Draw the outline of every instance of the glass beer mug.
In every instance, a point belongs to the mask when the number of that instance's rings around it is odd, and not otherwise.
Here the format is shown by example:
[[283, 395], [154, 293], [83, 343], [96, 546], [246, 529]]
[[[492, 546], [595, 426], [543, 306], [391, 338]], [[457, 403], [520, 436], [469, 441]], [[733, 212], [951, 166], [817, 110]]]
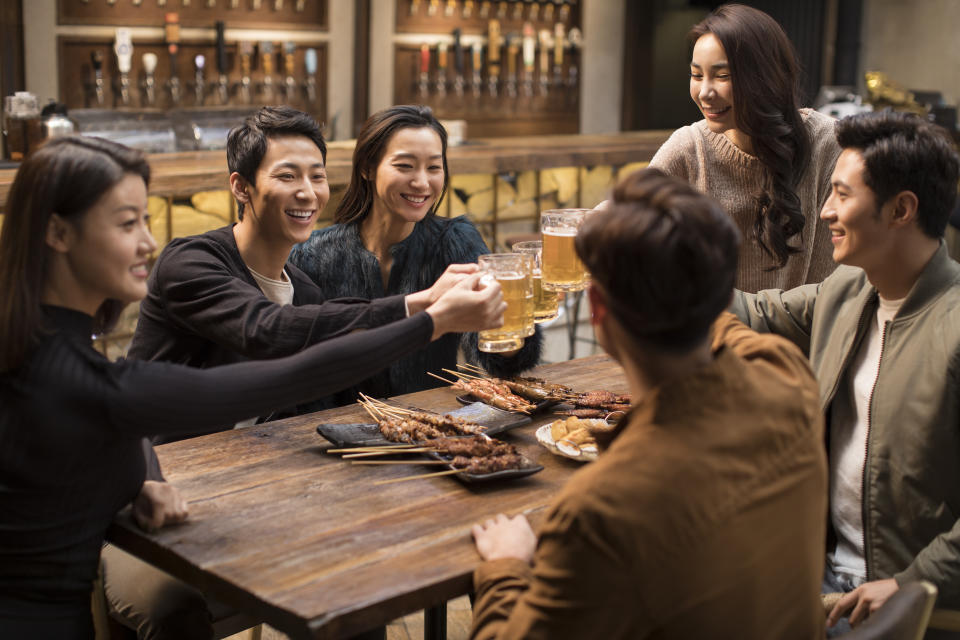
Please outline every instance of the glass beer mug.
[[541, 267], [542, 241], [525, 241], [512, 244], [511, 248], [514, 253], [529, 254], [533, 260], [532, 267], [532, 273], [534, 297], [534, 303], [533, 318], [535, 323], [547, 322], [558, 317], [559, 313], [560, 294], [555, 291], [544, 290], [542, 286], [542, 271]]
[[548, 291], [581, 291], [587, 287], [586, 269], [576, 253], [574, 244], [577, 230], [590, 209], [557, 209], [542, 211], [541, 216], [542, 256], [542, 287]]
[[504, 324], [498, 328], [478, 332], [480, 351], [495, 353], [517, 350], [522, 347], [524, 338], [534, 334], [533, 304], [532, 260], [529, 255], [514, 253], [480, 255], [477, 262], [484, 275], [482, 280], [495, 279], [501, 286], [503, 298], [507, 305], [504, 315]]

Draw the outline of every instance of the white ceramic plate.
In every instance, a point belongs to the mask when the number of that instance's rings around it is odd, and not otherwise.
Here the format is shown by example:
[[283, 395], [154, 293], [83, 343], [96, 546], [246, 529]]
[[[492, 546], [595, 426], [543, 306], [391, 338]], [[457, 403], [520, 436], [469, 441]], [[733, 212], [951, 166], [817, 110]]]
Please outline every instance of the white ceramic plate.
[[[596, 460], [598, 456], [598, 452], [595, 447], [581, 447], [562, 444], [559, 447], [553, 439], [551, 432], [551, 426], [555, 423], [549, 423], [538, 428], [535, 433], [538, 442], [554, 454], [582, 462], [588, 462]], [[601, 419], [596, 422], [604, 422]]]

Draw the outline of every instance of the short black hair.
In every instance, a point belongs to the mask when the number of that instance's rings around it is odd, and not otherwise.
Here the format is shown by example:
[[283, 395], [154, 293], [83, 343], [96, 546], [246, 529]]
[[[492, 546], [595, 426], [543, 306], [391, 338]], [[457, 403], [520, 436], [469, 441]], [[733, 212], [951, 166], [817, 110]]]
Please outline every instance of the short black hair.
[[918, 199], [917, 219], [921, 229], [928, 237], [942, 238], [951, 213], [956, 203], [960, 164], [956, 150], [943, 129], [914, 114], [885, 111], [853, 115], [838, 121], [834, 127], [840, 148], [857, 150], [861, 155], [865, 167], [863, 181], [875, 194], [879, 206], [901, 191], [912, 191]]
[[[229, 132], [227, 139], [227, 155], [228, 169], [230, 173], [236, 172], [247, 180], [251, 185], [255, 185], [255, 175], [267, 151], [267, 139], [285, 136], [304, 136], [313, 141], [321, 152], [325, 164], [326, 160], [326, 145], [321, 132], [320, 126], [312, 116], [287, 106], [265, 106]], [[244, 206], [243, 202], [238, 202], [238, 216], [242, 221]]]
[[729, 216], [715, 200], [699, 192], [684, 180], [667, 175], [657, 169], [643, 169], [629, 175], [614, 188], [612, 201], [607, 210], [590, 214], [576, 236], [576, 249], [595, 282], [605, 294], [612, 314], [640, 347], [664, 352], [685, 353], [705, 340], [715, 319], [730, 304], [737, 268], [741, 235]]

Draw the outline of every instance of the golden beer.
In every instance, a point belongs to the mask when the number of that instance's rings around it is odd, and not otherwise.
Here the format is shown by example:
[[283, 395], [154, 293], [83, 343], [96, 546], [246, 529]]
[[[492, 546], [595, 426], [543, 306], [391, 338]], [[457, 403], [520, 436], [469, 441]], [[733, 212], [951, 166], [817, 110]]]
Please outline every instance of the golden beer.
[[585, 269], [575, 250], [575, 240], [579, 227], [589, 210], [585, 209], [558, 209], [542, 211], [541, 216], [542, 254], [542, 286], [547, 291], [579, 291], [586, 288]]
[[558, 317], [559, 313], [560, 293], [553, 291], [547, 291], [543, 289], [541, 268], [542, 260], [542, 240], [517, 242], [512, 245], [513, 252], [531, 255], [533, 262], [533, 302], [534, 306], [533, 317], [535, 323], [547, 322]]
[[479, 350], [487, 352], [499, 352], [516, 350], [523, 346], [523, 338], [533, 334], [533, 286], [531, 272], [531, 261], [528, 256], [517, 254], [489, 254], [479, 257], [478, 262], [482, 270], [499, 282], [507, 308], [504, 313], [504, 323], [500, 328], [479, 331]]
[[542, 231], [543, 243], [542, 270], [543, 288], [552, 291], [577, 291], [585, 288], [584, 279], [585, 269], [575, 250], [575, 244], [576, 231], [563, 229], [560, 233], [551, 232], [546, 230]]
[[534, 293], [534, 306], [533, 317], [535, 323], [541, 323], [550, 321], [558, 317], [559, 313], [560, 294], [555, 291], [549, 291], [542, 288], [542, 278], [539, 274], [533, 277]]

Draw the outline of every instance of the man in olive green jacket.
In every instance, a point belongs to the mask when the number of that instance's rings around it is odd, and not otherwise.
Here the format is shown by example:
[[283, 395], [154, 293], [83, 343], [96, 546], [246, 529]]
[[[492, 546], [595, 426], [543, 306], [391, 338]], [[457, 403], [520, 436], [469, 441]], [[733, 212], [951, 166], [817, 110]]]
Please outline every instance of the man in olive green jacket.
[[807, 352], [819, 383], [821, 406], [827, 419], [831, 501], [824, 590], [848, 591], [827, 618], [830, 627], [846, 615], [854, 627], [906, 582], [925, 578], [939, 587], [939, 606], [960, 608], [960, 321], [960, 266], [948, 257], [942, 236], [957, 195], [958, 158], [950, 143], [930, 123], [900, 113], [861, 114], [838, 122], [836, 132], [842, 151], [833, 174], [831, 194], [819, 215], [831, 225], [834, 260], [842, 265], [820, 285], [806, 285], [789, 291], [767, 290], [754, 295], [736, 292], [731, 310], [753, 328], [786, 336]]

